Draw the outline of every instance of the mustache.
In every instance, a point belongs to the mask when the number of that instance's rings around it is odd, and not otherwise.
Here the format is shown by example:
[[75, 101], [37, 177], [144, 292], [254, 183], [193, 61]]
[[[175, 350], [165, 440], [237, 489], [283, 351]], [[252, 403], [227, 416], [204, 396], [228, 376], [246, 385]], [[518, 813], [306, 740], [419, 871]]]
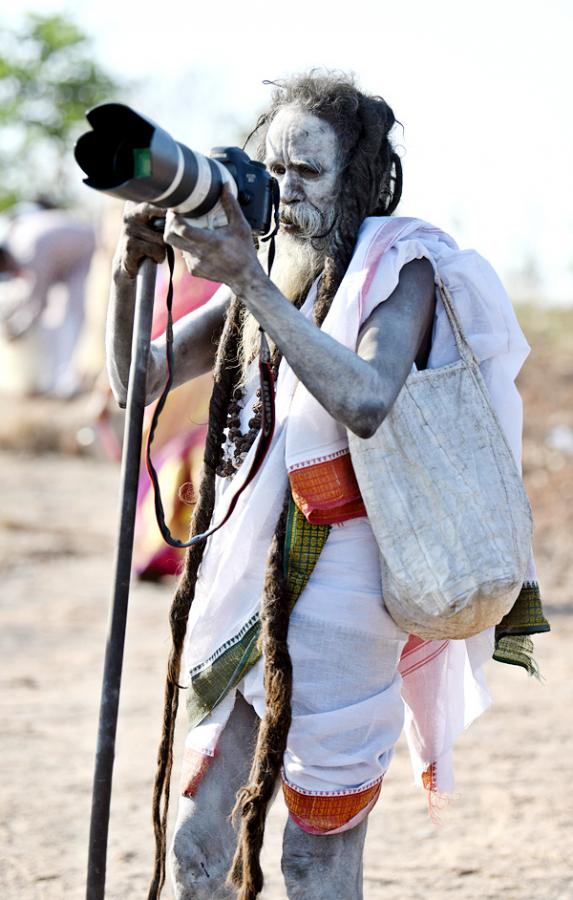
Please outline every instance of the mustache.
[[325, 223], [325, 215], [312, 204], [305, 202], [299, 202], [292, 205], [287, 205], [281, 206], [279, 211], [281, 223], [294, 227], [299, 237], [313, 237], [319, 234], [323, 230]]

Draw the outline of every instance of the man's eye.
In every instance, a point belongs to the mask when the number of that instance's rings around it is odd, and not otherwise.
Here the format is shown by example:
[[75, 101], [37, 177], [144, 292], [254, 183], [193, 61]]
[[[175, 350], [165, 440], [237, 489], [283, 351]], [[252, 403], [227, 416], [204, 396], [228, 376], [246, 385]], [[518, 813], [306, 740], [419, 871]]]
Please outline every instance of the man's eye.
[[284, 165], [280, 164], [275, 164], [271, 166], [270, 170], [273, 175], [275, 175], [279, 176], [284, 175], [285, 171], [285, 169]]
[[299, 174], [305, 178], [315, 178], [319, 176], [320, 172], [311, 166], [307, 166], [303, 165], [298, 167]]

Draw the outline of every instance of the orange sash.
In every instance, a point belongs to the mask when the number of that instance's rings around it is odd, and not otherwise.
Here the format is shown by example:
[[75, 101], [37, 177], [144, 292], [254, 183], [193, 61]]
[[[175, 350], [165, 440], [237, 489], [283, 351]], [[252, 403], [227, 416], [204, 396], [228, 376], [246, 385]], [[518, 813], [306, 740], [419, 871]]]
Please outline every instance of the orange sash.
[[354, 518], [367, 516], [352, 464], [349, 451], [332, 459], [303, 468], [294, 469], [288, 474], [294, 502], [311, 524], [337, 524]]

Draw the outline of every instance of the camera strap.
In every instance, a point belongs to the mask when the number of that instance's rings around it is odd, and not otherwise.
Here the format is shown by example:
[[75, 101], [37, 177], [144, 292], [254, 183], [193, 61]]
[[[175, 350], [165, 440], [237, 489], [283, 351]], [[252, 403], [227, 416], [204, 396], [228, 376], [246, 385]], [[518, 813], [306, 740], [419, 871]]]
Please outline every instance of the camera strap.
[[278, 182], [275, 178], [271, 178], [270, 182], [271, 192], [271, 200], [273, 208], [274, 227], [272, 231], [264, 237], [259, 239], [263, 243], [270, 241], [267, 262], [267, 274], [270, 276], [275, 255], [275, 238], [280, 226], [280, 191]]
[[[151, 458], [151, 448], [159, 417], [164, 407], [173, 382], [174, 371], [173, 326], [172, 311], [173, 293], [174, 251], [170, 245], [166, 245], [166, 254], [169, 270], [169, 282], [166, 300], [167, 315], [166, 344], [167, 379], [162, 393], [154, 410], [146, 444], [146, 465], [149, 477], [153, 485], [156, 519], [164, 541], [171, 546], [178, 548], [188, 548], [207, 539], [227, 522], [234, 510], [241, 495], [255, 477], [258, 472], [271, 444], [275, 423], [275, 398], [274, 381], [268, 344], [264, 331], [260, 328], [259, 374], [261, 394], [261, 428], [253, 460], [245, 480], [232, 497], [223, 519], [205, 532], [194, 536], [187, 541], [180, 541], [172, 535], [165, 521], [165, 514], [160, 492], [159, 480]], [[273, 202], [275, 226], [272, 232], [262, 240], [270, 240], [268, 260], [268, 273], [270, 274], [275, 253], [274, 239], [279, 226], [278, 190], [273, 192]]]

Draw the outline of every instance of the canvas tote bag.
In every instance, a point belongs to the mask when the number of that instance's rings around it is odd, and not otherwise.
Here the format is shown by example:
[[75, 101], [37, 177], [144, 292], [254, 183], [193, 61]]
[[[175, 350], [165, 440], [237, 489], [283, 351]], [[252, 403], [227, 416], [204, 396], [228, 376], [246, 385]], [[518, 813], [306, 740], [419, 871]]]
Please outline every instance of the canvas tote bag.
[[438, 289], [454, 334], [460, 360], [440, 368], [411, 372], [390, 412], [373, 437], [362, 440], [348, 431], [351, 458], [370, 522], [380, 550], [382, 588], [385, 605], [395, 622], [405, 630], [426, 639], [466, 638], [498, 623], [512, 606], [522, 586], [532, 540], [532, 515], [520, 473], [494, 410], [477, 361], [465, 337], [451, 297], [443, 282]]

